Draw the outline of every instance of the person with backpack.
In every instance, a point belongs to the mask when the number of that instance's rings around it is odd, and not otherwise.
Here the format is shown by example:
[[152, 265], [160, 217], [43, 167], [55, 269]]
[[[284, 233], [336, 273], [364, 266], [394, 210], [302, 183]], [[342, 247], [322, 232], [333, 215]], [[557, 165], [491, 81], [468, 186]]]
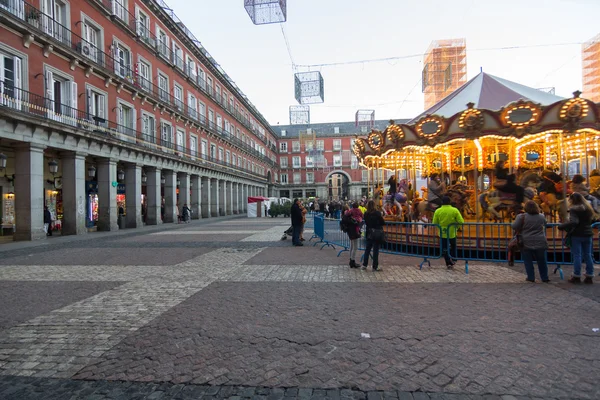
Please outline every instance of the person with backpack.
[[350, 259], [349, 264], [350, 268], [357, 268], [361, 267], [355, 261], [361, 235], [360, 229], [363, 219], [363, 214], [359, 208], [358, 203], [354, 202], [351, 210], [348, 205], [344, 205], [342, 218], [340, 224], [342, 231], [346, 233], [350, 240]]

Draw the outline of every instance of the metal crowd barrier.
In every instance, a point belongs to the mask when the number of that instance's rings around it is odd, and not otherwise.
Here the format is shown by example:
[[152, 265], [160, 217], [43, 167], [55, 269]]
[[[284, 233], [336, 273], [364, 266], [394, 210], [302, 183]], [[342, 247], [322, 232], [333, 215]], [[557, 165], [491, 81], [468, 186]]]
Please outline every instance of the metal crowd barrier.
[[[499, 263], [523, 262], [520, 252], [509, 254], [508, 245], [514, 234], [510, 223], [469, 223], [453, 224], [448, 227], [449, 231], [456, 228], [456, 248], [452, 258], [465, 261], [465, 273], [469, 274], [469, 261], [483, 261]], [[387, 222], [385, 227], [387, 242], [380, 247], [380, 252], [390, 254], [423, 258], [419, 269], [426, 263], [430, 266], [430, 260], [442, 258], [444, 254], [441, 237], [439, 236], [440, 226], [433, 224], [406, 222]], [[313, 245], [323, 243], [321, 249], [327, 246], [333, 247], [338, 246], [342, 248], [338, 253], [338, 257], [350, 248], [350, 241], [346, 233], [341, 231], [339, 219], [324, 218], [323, 214], [315, 214], [314, 219], [314, 225], [315, 237], [321, 239]], [[564, 280], [563, 265], [572, 264], [570, 249], [564, 245], [564, 231], [558, 230], [558, 224], [547, 224], [546, 234], [549, 247], [547, 253], [547, 265], [555, 265], [554, 273], [559, 273]], [[595, 239], [593, 246], [593, 254], [595, 263], [600, 264], [600, 233]], [[359, 250], [364, 251], [366, 246], [364, 231], [360, 243]], [[592, 228], [600, 230], [600, 223], [595, 223]]]

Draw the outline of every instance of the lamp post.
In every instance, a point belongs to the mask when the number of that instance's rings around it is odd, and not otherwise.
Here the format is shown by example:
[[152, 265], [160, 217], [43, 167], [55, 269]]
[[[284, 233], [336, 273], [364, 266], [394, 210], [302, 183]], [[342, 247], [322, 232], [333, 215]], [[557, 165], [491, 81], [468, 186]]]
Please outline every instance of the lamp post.
[[119, 169], [117, 173], [117, 180], [120, 181], [121, 181], [125, 179], [125, 174], [123, 170], [121, 169]]
[[161, 178], [160, 180], [161, 184], [162, 184], [164, 185], [166, 181], [165, 177], [162, 175], [161, 174]]
[[54, 159], [48, 162], [49, 171], [54, 177], [58, 171], [58, 162]]
[[7, 158], [8, 158], [5, 154], [1, 153], [0, 154], [0, 169], [5, 169], [7, 164]]
[[93, 165], [89, 167], [88, 167], [87, 171], [88, 175], [88, 177], [93, 179], [95, 177], [96, 173], [96, 169]]
[[147, 182], [147, 176], [144, 171], [142, 171], [142, 175], [141, 177], [142, 183], [146, 184]]

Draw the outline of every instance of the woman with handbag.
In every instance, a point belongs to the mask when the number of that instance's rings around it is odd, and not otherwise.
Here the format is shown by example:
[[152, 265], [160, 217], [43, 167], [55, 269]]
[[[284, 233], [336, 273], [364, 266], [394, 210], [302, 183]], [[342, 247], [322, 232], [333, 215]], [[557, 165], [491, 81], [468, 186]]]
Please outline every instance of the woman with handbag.
[[367, 231], [366, 242], [366, 247], [363, 259], [362, 269], [365, 270], [368, 266], [369, 257], [372, 249], [373, 251], [373, 263], [372, 265], [373, 271], [382, 271], [381, 267], [379, 267], [379, 260], [378, 260], [380, 244], [385, 241], [385, 235], [383, 229], [385, 222], [381, 213], [375, 207], [375, 203], [372, 199], [367, 204], [367, 210], [364, 216]]
[[558, 229], [567, 231], [567, 238], [571, 241], [570, 245], [573, 264], [573, 275], [568, 281], [571, 283], [581, 283], [581, 275], [582, 259], [586, 265], [585, 278], [583, 282], [589, 284], [593, 284], [594, 268], [594, 263], [592, 255], [592, 247], [593, 231], [591, 225], [596, 215], [589, 202], [579, 193], [574, 193], [570, 196], [569, 221], [559, 225]]
[[525, 212], [518, 215], [512, 223], [512, 229], [516, 231], [517, 242], [522, 238], [521, 243], [518, 243], [524, 263], [527, 277], [526, 278], [527, 282], [535, 283], [535, 273], [533, 261], [536, 260], [538, 266], [540, 278], [542, 282], [549, 283], [547, 260], [547, 254], [548, 245], [545, 232], [546, 224], [546, 219], [535, 202], [530, 200], [525, 203], [524, 210]]
[[357, 202], [354, 202], [351, 210], [348, 205], [343, 205], [343, 214], [341, 224], [343, 225], [344, 229], [350, 240], [350, 260], [349, 264], [350, 268], [359, 268], [361, 264], [356, 264], [355, 261], [361, 235], [360, 229], [363, 221], [363, 214], [359, 207]]

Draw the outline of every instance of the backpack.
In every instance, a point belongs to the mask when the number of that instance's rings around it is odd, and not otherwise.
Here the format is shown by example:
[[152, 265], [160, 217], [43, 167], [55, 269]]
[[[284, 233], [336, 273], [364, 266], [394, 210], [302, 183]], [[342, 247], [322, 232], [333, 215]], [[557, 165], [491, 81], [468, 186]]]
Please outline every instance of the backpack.
[[340, 221], [340, 228], [342, 231], [343, 232], [348, 233], [353, 226], [354, 225], [352, 219], [349, 215], [344, 215]]

